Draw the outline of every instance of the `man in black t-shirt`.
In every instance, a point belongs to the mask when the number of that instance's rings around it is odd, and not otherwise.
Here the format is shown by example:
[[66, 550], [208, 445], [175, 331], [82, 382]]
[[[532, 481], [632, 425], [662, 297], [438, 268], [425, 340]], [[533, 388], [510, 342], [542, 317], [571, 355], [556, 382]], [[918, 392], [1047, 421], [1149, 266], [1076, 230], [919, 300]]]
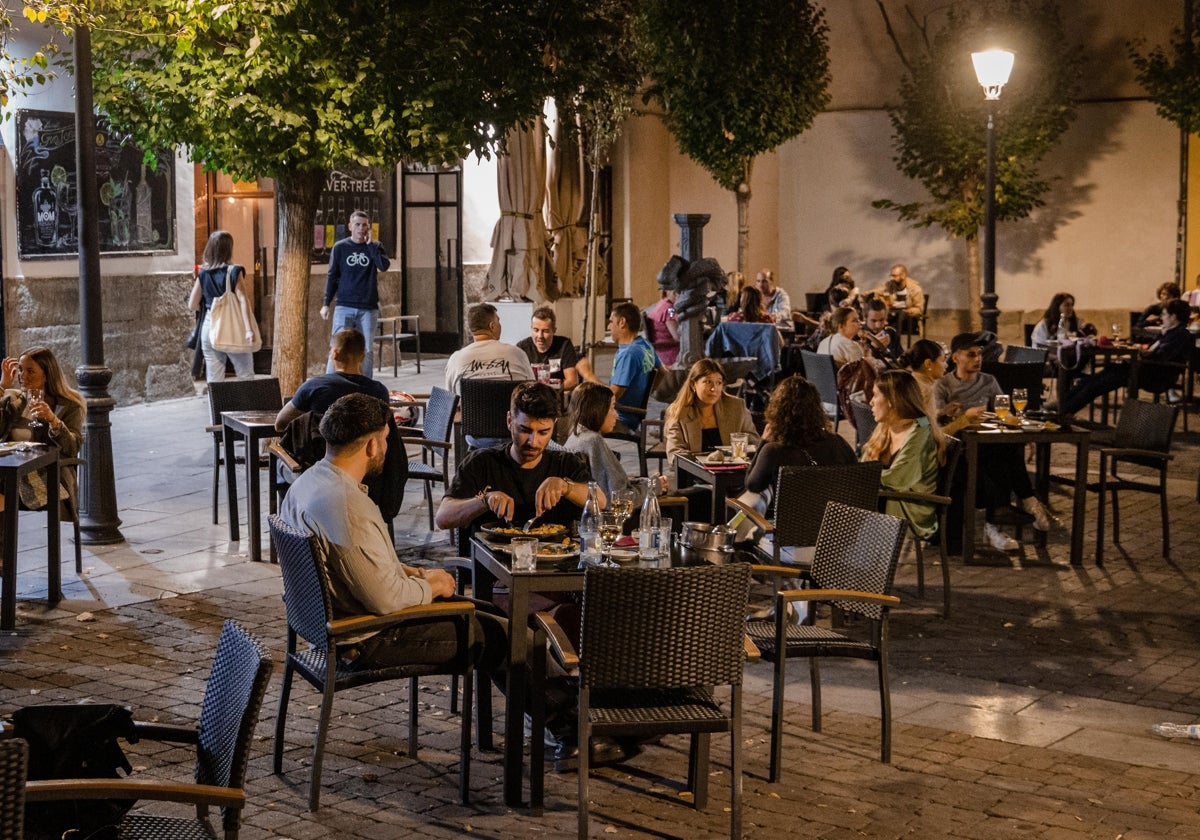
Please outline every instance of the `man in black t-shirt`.
[[322, 414], [340, 397], [353, 393], [361, 393], [378, 398], [386, 403], [389, 399], [388, 389], [383, 383], [363, 375], [363, 366], [366, 349], [366, 339], [362, 332], [353, 327], [334, 333], [330, 355], [330, 362], [333, 372], [310, 378], [300, 385], [290, 400], [283, 407], [276, 418], [275, 425], [278, 431], [284, 431], [290, 422], [306, 412]]
[[560, 409], [558, 397], [548, 385], [523, 382], [514, 389], [507, 420], [512, 443], [492, 448], [476, 450], [464, 459], [438, 508], [436, 522], [439, 528], [446, 529], [474, 526], [493, 519], [511, 522], [519, 526], [537, 515], [543, 523], [568, 524], [577, 519], [587, 498], [589, 472], [586, 463], [573, 453], [547, 450]]
[[557, 371], [551, 373], [549, 378], [561, 380], [565, 391], [572, 391], [582, 379], [591, 379], [590, 365], [586, 358], [579, 356], [574, 345], [567, 336], [556, 336], [556, 316], [554, 310], [547, 306], [541, 306], [533, 311], [531, 319], [531, 336], [517, 343], [517, 347], [524, 351], [531, 364], [557, 366]]

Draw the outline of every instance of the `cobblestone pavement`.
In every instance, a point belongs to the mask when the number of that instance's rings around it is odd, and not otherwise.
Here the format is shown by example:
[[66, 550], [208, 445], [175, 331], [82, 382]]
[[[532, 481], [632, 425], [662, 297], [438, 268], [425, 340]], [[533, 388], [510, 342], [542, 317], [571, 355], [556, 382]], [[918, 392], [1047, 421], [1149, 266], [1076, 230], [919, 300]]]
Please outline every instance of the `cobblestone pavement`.
[[[824, 666], [824, 731], [811, 732], [806, 669], [790, 669], [784, 775], [778, 784], [766, 783], [771, 666], [756, 663], [747, 667], [745, 734], [745, 833], [747, 837], [1100, 838], [1200, 838], [1200, 742], [1163, 740], [1149, 731], [1160, 720], [1194, 723], [1200, 716], [1196, 474], [1200, 466], [1200, 434], [1182, 434], [1171, 471], [1172, 557], [1161, 558], [1157, 500], [1131, 498], [1122, 505], [1124, 547], [1108, 546], [1104, 567], [1093, 567], [1095, 498], [1090, 499], [1085, 566], [1067, 565], [1064, 534], [1009, 558], [987, 553], [970, 568], [953, 559], [954, 615], [940, 618], [939, 569], [927, 569], [931, 585], [923, 600], [916, 596], [914, 565], [907, 555], [897, 579], [902, 605], [893, 613], [891, 650], [895, 730], [891, 765], [878, 762], [878, 702], [870, 667], [832, 663]], [[277, 569], [247, 560], [245, 544], [228, 543], [225, 527], [210, 522], [211, 443], [203, 433], [207, 408], [201, 399], [119, 408], [112, 417], [123, 545], [86, 547], [82, 579], [65, 563], [66, 602], [51, 611], [44, 604], [44, 536], [32, 514], [23, 518], [18, 628], [0, 638], [0, 708], [84, 699], [130, 704], [140, 719], [194, 721], [220, 623], [227, 616], [241, 621], [281, 655], [285, 630]], [[280, 677], [272, 680], [250, 769], [242, 838], [565, 837], [575, 834], [576, 776], [549, 775], [546, 813], [539, 817], [502, 805], [499, 754], [482, 752], [472, 763], [472, 805], [457, 803], [457, 718], [449, 715], [447, 681], [422, 681], [420, 757], [406, 757], [407, 685], [378, 685], [339, 694], [326, 755], [321, 811], [309, 815], [304, 799], [317, 696], [303, 683], [293, 693], [283, 777], [271, 773], [269, 751]], [[681, 787], [686, 771], [686, 740], [670, 737], [623, 765], [594, 772], [592, 790], [593, 836], [684, 838], [728, 836], [726, 739], [715, 736], [709, 806], [698, 813]], [[444, 534], [428, 534], [419, 486], [413, 486], [397, 537], [431, 564], [444, 549]], [[185, 751], [131, 746], [138, 775], [157, 770], [184, 780], [193, 772]], [[397, 383], [414, 392], [441, 374], [434, 374]], [[1052, 499], [1060, 515], [1069, 516], [1069, 493]]]

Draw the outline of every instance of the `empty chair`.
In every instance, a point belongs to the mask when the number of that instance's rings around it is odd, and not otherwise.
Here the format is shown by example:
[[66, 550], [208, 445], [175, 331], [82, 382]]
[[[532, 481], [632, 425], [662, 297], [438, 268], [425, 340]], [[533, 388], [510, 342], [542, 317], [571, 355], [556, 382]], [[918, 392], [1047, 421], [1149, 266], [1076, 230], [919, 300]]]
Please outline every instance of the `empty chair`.
[[[653, 737], [671, 733], [690, 734], [689, 783], [698, 811], [707, 805], [708, 739], [713, 732], [730, 732], [730, 838], [741, 838], [742, 679], [746, 654], [743, 626], [750, 585], [750, 566], [743, 564], [662, 569], [589, 568], [585, 574], [579, 654], [572, 649], [564, 633], [548, 613], [537, 613], [538, 624], [546, 629], [554, 656], [565, 669], [579, 676], [578, 837], [588, 837], [589, 793], [588, 746], [593, 735]], [[729, 687], [729, 703], [720, 702], [714, 694], [713, 687]]]
[[[153, 779], [141, 771], [130, 778], [97, 778], [27, 782], [26, 801], [39, 802], [85, 799], [128, 799], [164, 801], [196, 805], [195, 819], [145, 814], [135, 811], [126, 815], [113, 836], [131, 840], [146, 838], [223, 838], [236, 840], [246, 799], [244, 785], [255, 729], [272, 668], [269, 652], [258, 640], [233, 621], [225, 621], [201, 705], [199, 725], [194, 728], [151, 723], [135, 724], [139, 739], [196, 746], [195, 784]], [[222, 835], [211, 826], [207, 813], [209, 806], [222, 808]]]
[[[891, 714], [887, 664], [888, 610], [900, 600], [890, 594], [906, 524], [898, 518], [832, 502], [828, 506], [822, 521], [811, 572], [805, 574], [812, 588], [778, 592], [773, 619], [747, 621], [745, 631], [766, 661], [774, 662], [773, 702], [769, 780], [777, 781], [781, 768], [785, 677], [785, 662], [790, 658], [809, 658], [810, 664], [812, 727], [817, 733], [821, 730], [820, 657], [858, 658], [876, 662], [881, 708], [881, 762], [891, 761]], [[816, 605], [810, 602], [824, 602], [864, 620], [862, 624], [840, 629], [815, 625]], [[810, 601], [803, 623], [797, 625], [788, 617], [788, 604]], [[756, 572], [787, 578], [795, 575], [794, 568], [756, 566]]]
[[424, 483], [424, 494], [428, 507], [428, 519], [430, 531], [434, 531], [434, 510], [432, 492], [432, 483], [441, 482], [444, 488], [449, 486], [449, 454], [452, 447], [452, 434], [454, 418], [458, 408], [459, 398], [451, 392], [438, 387], [433, 387], [426, 403], [421, 438], [404, 437], [404, 444], [421, 447], [421, 458], [408, 460], [408, 476]]
[[[1113, 510], [1113, 543], [1120, 545], [1119, 492], [1126, 491], [1158, 494], [1160, 501], [1163, 558], [1170, 557], [1169, 513], [1166, 484], [1168, 463], [1173, 459], [1170, 449], [1178, 407], [1129, 399], [1122, 407], [1111, 446], [1100, 447], [1099, 480], [1088, 485], [1088, 490], [1098, 492], [1096, 552], [1095, 558], [1097, 565], [1102, 564], [1105, 539], [1105, 523], [1106, 493], [1111, 494]], [[1156, 480], [1148, 480], [1146, 473], [1157, 473]], [[1142, 474], [1130, 474], [1129, 469], [1142, 469]]]
[[[417, 677], [451, 673], [463, 674], [463, 705], [460, 744], [460, 798], [465, 805], [468, 801], [471, 737], [470, 712], [472, 704], [472, 675], [473, 607], [470, 603], [441, 603], [415, 606], [382, 616], [368, 615], [334, 619], [329, 577], [310, 534], [298, 532], [273, 514], [268, 520], [280, 563], [288, 627], [285, 668], [275, 728], [274, 772], [282, 773], [283, 741], [293, 674], [299, 674], [322, 694], [311, 764], [309, 811], [319, 808], [322, 758], [336, 691], [387, 680], [409, 678], [409, 714], [408, 755], [417, 757]], [[380, 668], [350, 668], [340, 661], [336, 645], [372, 632], [381, 632], [409, 622], [428, 622], [434, 620], [451, 621], [456, 627], [457, 651], [451, 662], [443, 664], [418, 664]], [[307, 649], [297, 644], [300, 639], [308, 643]]]
[[[213, 435], [214, 447], [212, 489], [212, 522], [217, 525], [221, 468], [224, 464], [222, 413], [229, 411], [271, 410], [278, 412], [283, 405], [278, 378], [261, 378], [263, 379], [208, 382], [208, 389], [211, 423], [207, 430]], [[250, 453], [247, 457], [258, 459], [258, 453]]]
[[832, 356], [801, 350], [804, 369], [804, 375], [817, 389], [820, 394], [823, 407], [826, 413], [833, 422], [835, 433], [843, 416], [837, 386], [836, 365]]
[[[877, 424], [871, 407], [868, 402], [857, 399], [850, 399], [849, 404], [852, 412], [851, 419], [855, 428], [855, 447], [856, 453], [861, 453], [863, 447], [869, 439]], [[871, 395], [866, 395], [868, 399]]]

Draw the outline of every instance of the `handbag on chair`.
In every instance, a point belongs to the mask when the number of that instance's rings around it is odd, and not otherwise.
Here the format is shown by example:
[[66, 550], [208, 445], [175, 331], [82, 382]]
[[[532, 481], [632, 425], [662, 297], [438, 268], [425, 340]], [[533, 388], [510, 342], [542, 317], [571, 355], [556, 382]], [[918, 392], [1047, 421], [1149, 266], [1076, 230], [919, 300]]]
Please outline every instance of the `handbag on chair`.
[[225, 293], [214, 300], [211, 308], [210, 331], [210, 340], [214, 349], [228, 353], [253, 353], [262, 347], [262, 339], [256, 321], [249, 311], [246, 300], [241, 291], [232, 289], [230, 279], [240, 270], [244, 273], [244, 268], [236, 265], [229, 265], [226, 270]]

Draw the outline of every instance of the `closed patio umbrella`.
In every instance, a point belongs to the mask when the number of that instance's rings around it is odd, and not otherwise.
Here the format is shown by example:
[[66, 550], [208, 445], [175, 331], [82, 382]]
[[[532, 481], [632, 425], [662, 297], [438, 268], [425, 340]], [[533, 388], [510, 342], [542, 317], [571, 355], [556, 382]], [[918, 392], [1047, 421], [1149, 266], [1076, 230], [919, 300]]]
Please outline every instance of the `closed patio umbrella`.
[[577, 125], [561, 119], [555, 124], [553, 149], [551, 154], [547, 184], [547, 218], [556, 285], [547, 280], [547, 298], [554, 299], [561, 296], [578, 296], [584, 292], [587, 242], [586, 226], [580, 222], [584, 207], [584, 160]]
[[548, 258], [546, 230], [542, 215], [545, 193], [545, 137], [543, 120], [539, 117], [527, 127], [514, 129], [508, 134], [506, 152], [499, 157], [497, 169], [500, 217], [494, 228], [491, 242], [493, 253], [488, 273], [489, 288], [495, 293], [506, 292], [513, 297], [528, 298], [530, 290], [542, 287], [545, 269]]

